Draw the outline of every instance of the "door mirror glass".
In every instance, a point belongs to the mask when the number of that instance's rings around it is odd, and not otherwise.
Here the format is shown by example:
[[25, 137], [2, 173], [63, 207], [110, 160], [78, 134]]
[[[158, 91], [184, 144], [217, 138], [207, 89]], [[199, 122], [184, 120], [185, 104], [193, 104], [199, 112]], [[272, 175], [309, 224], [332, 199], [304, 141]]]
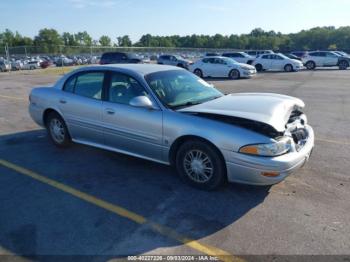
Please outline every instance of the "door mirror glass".
[[150, 109], [154, 109], [153, 103], [151, 101], [147, 96], [138, 96], [133, 98], [132, 98], [129, 103], [132, 106], [137, 107], [141, 107]]

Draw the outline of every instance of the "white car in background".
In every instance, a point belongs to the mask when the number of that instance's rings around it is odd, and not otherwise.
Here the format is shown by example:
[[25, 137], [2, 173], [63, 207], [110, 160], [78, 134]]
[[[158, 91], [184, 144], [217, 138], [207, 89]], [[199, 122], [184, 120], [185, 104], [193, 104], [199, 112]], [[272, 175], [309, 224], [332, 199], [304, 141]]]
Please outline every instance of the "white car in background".
[[350, 65], [350, 57], [346, 56], [342, 56], [339, 54], [333, 51], [315, 51], [311, 52], [308, 52], [306, 55], [302, 57], [302, 61], [305, 65], [308, 70], [312, 70], [316, 68], [317, 67], [331, 67], [338, 66], [340, 70], [346, 70]]
[[40, 67], [40, 61], [28, 61], [28, 62], [24, 64], [22, 69], [26, 70], [30, 70], [39, 69]]
[[235, 60], [230, 58], [219, 56], [214, 56], [210, 57], [205, 57], [196, 61], [195, 63], [189, 66], [189, 70], [195, 74], [200, 77], [228, 77], [231, 79], [248, 78], [256, 75], [256, 70], [253, 66], [236, 62]]
[[226, 52], [228, 53], [223, 53], [222, 56], [231, 58], [240, 63], [248, 64], [252, 64], [252, 63], [255, 59], [255, 57], [251, 56], [244, 52]]
[[284, 71], [288, 72], [297, 71], [303, 69], [303, 64], [301, 61], [294, 59], [289, 58], [281, 53], [276, 53], [278, 54], [265, 54], [261, 55], [255, 59], [252, 65], [254, 65], [257, 71], [269, 70]]

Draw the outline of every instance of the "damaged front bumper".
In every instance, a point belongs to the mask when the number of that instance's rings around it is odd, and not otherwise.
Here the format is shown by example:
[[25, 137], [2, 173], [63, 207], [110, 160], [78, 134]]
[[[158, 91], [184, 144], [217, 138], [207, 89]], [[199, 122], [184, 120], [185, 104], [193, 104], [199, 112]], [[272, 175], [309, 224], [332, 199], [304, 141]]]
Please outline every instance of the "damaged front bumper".
[[[226, 163], [228, 180], [231, 182], [235, 182], [254, 185], [271, 185], [279, 182], [286, 178], [289, 175], [295, 172], [303, 166], [308, 161], [314, 146], [314, 132], [311, 126], [306, 125], [305, 128], [307, 132], [308, 136], [306, 141], [302, 148], [297, 151], [290, 152], [281, 156], [271, 157], [253, 156], [231, 151], [223, 150], [224, 156]], [[273, 176], [267, 176], [264, 174], [276, 174]]]

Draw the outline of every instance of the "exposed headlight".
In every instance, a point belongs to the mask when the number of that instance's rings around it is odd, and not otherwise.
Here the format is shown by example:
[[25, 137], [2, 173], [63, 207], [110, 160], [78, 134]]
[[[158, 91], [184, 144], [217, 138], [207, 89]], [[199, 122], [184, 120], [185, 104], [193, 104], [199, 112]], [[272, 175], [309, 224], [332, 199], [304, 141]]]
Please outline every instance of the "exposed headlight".
[[239, 152], [242, 153], [261, 156], [278, 156], [287, 153], [291, 148], [291, 139], [288, 137], [284, 137], [273, 143], [266, 144], [262, 144], [248, 145], [244, 146], [239, 149]]

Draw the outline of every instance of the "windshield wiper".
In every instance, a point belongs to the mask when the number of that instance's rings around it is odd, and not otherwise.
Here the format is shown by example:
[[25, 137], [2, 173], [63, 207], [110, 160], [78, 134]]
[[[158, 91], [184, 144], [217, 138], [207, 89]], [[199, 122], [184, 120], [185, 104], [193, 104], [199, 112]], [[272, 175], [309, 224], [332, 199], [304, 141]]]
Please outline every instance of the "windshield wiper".
[[172, 106], [169, 107], [172, 109], [178, 109], [184, 107], [195, 105], [200, 104], [203, 102], [201, 101], [194, 101], [196, 102], [192, 101], [187, 102], [185, 103]]
[[214, 100], [223, 96], [221, 94], [220, 96], [216, 96], [212, 97], [209, 99], [198, 101], [190, 101], [185, 103], [172, 106], [168, 106], [172, 109], [178, 109], [184, 107], [196, 105], [204, 103], [209, 101]]

